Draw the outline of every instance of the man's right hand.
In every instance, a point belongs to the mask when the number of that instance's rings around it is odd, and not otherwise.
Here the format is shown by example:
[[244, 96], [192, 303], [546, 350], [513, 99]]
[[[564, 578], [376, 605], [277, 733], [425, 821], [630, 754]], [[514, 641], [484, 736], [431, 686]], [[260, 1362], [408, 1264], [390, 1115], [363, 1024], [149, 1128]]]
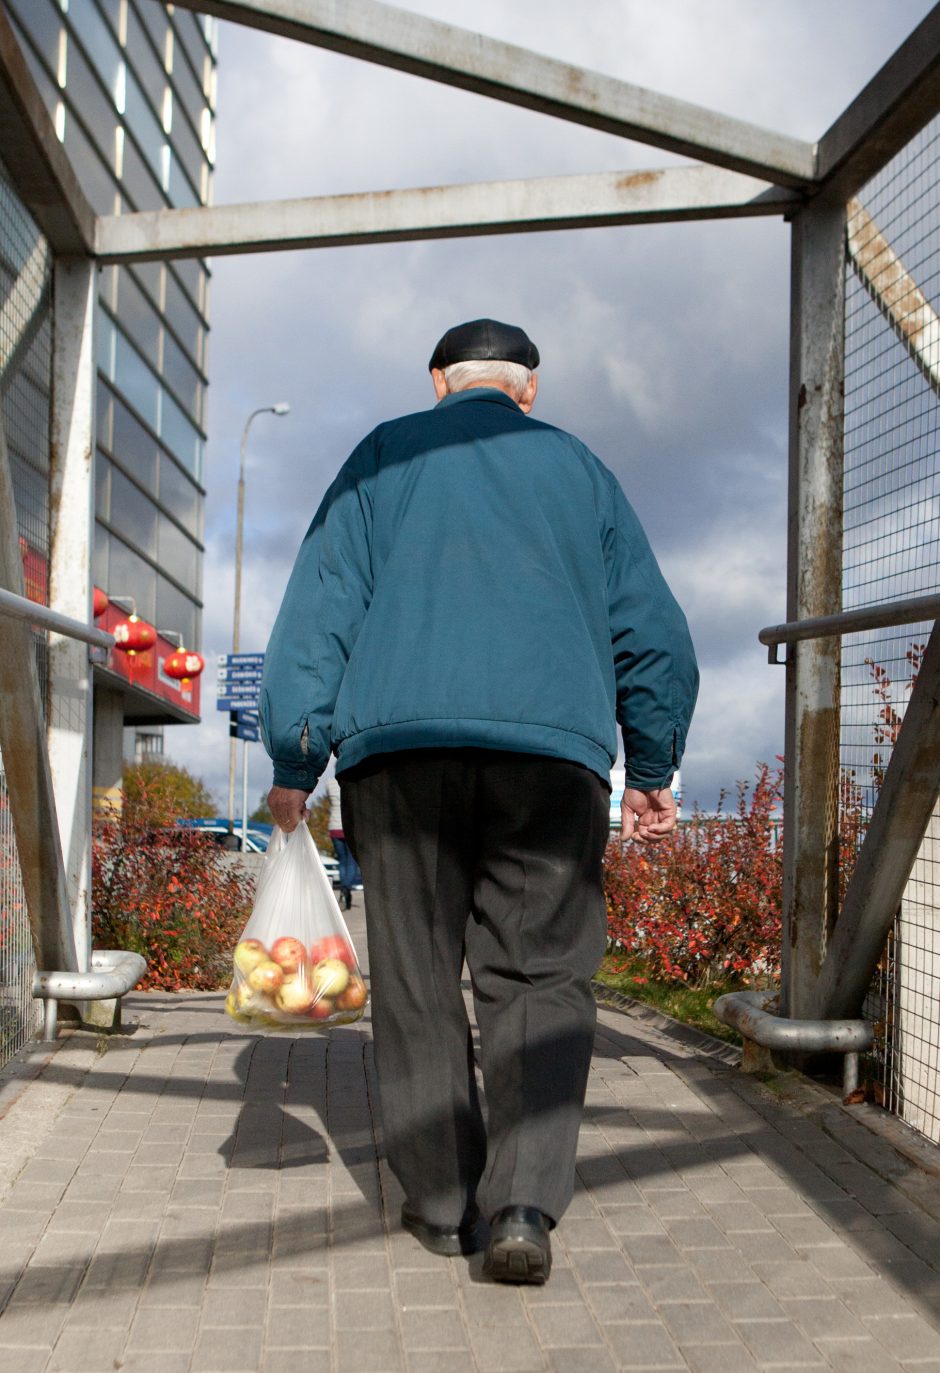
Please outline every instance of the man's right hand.
[[268, 806], [275, 823], [285, 834], [293, 831], [300, 823], [308, 818], [309, 813], [306, 807], [306, 800], [310, 793], [309, 791], [273, 786], [268, 795]]
[[657, 842], [663, 839], [676, 827], [677, 811], [675, 800], [669, 788], [648, 792], [627, 788], [624, 793], [621, 805], [621, 841], [634, 838], [646, 843]]

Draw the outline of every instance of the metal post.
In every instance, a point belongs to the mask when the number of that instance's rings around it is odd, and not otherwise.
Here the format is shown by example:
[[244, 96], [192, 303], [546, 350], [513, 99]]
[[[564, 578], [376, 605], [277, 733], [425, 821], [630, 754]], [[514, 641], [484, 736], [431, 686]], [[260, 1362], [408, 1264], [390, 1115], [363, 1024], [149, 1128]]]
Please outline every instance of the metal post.
[[[816, 202], [801, 210], [793, 222], [791, 310], [790, 423], [787, 617], [789, 621], [836, 613], [841, 607], [842, 517], [842, 415], [845, 207]], [[814, 1017], [816, 985], [828, 931], [835, 916], [837, 891], [840, 640], [835, 636], [792, 644], [787, 656], [785, 751], [783, 925], [781, 1007], [790, 1018]]]
[[242, 809], [241, 826], [242, 846], [241, 850], [244, 855], [247, 851], [247, 816], [248, 794], [248, 739], [242, 739]]
[[[49, 605], [53, 610], [90, 624], [92, 620], [91, 555], [94, 525], [93, 492], [95, 370], [93, 336], [96, 294], [95, 264], [90, 258], [57, 258], [54, 269], [54, 328], [50, 479]], [[92, 731], [92, 684], [87, 645], [53, 633], [49, 640], [48, 740], [50, 765], [73, 922], [74, 942], [80, 969], [88, 968], [91, 946], [90, 888], [92, 789], [90, 758]]]

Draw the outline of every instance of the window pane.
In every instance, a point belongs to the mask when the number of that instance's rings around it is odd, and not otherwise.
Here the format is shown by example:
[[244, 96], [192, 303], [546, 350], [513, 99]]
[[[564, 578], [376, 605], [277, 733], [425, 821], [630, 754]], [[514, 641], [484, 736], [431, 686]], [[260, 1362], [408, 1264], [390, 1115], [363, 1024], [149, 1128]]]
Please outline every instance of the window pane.
[[169, 22], [166, 10], [161, 0], [130, 0], [129, 11], [136, 11], [143, 24], [147, 28], [156, 47], [161, 56], [165, 55], [166, 43], [166, 37], [169, 26]]
[[143, 25], [133, 10], [129, 8], [127, 18], [127, 35], [125, 47], [126, 56], [137, 78], [156, 111], [162, 111], [164, 95], [168, 79], [163, 67], [162, 50], [159, 59], [154, 51]]
[[130, 342], [118, 331], [116, 335], [115, 374], [114, 378], [117, 388], [130, 402], [146, 422], [159, 433], [160, 429], [160, 387], [156, 377]]
[[200, 259], [182, 259], [172, 263], [173, 270], [186, 289], [192, 301], [197, 309], [202, 308], [205, 297], [205, 286], [206, 274]]
[[163, 568], [172, 573], [173, 578], [194, 594], [198, 593], [197, 575], [199, 558], [196, 546], [166, 515], [159, 514], [159, 554], [158, 561]]
[[95, 333], [96, 351], [96, 360], [99, 370], [110, 380], [114, 380], [115, 364], [116, 329], [109, 316], [102, 311], [99, 306], [96, 317]]
[[125, 117], [128, 126], [134, 135], [148, 164], [162, 182], [164, 151], [166, 137], [158, 120], [148, 103], [133, 73], [128, 71], [126, 77]]
[[159, 460], [159, 500], [187, 529], [197, 539], [201, 539], [201, 517], [203, 501], [200, 492], [188, 476], [184, 474], [166, 454], [161, 453]]
[[23, 23], [37, 49], [45, 60], [53, 73], [57, 73], [58, 65], [59, 39], [63, 26], [61, 13], [53, 6], [52, 0], [7, 0], [7, 6], [17, 18], [22, 18]]
[[[201, 82], [203, 82], [204, 68], [208, 58], [208, 51], [199, 20], [193, 13], [184, 11], [175, 11], [173, 19], [177, 42], [176, 46], [183, 48], [192, 68]], [[181, 54], [177, 53], [174, 62], [180, 58]]]
[[182, 54], [177, 52], [174, 56], [173, 68], [170, 75], [172, 83], [180, 99], [185, 106], [194, 124], [198, 125], [200, 113], [205, 101], [200, 82], [194, 74], [190, 65]]
[[157, 528], [158, 512], [152, 501], [120, 472], [112, 467], [109, 522], [113, 529], [142, 552], [152, 558], [156, 558]]
[[[194, 360], [198, 360], [203, 329], [201, 318], [186, 294], [180, 286], [173, 273], [168, 271], [166, 283], [165, 318], [178, 337], [180, 342]], [[175, 263], [174, 268], [183, 264]]]
[[126, 268], [119, 268], [118, 315], [121, 327], [129, 333], [154, 368], [158, 368], [161, 327], [158, 315]]
[[95, 425], [97, 440], [110, 450], [112, 443], [112, 395], [110, 390], [98, 379], [96, 390], [96, 404]]
[[138, 616], [153, 623], [156, 615], [156, 594], [157, 572], [121, 540], [111, 535], [109, 542], [108, 582], [104, 589], [112, 596], [131, 596], [136, 600]]
[[161, 629], [174, 631], [182, 635], [186, 647], [195, 649], [199, 641], [199, 609], [193, 601], [164, 578], [160, 576], [157, 580], [157, 625]]
[[160, 309], [162, 301], [162, 286], [163, 264], [159, 262], [151, 262], [147, 263], [135, 263], [132, 274], [149, 295], [156, 306]]
[[162, 396], [160, 437], [187, 470], [193, 473], [197, 480], [201, 481], [202, 471], [202, 439], [193, 425], [173, 399], [164, 391]]
[[109, 548], [110, 536], [107, 530], [96, 523], [94, 533], [92, 571], [93, 583], [103, 590], [107, 590], [109, 582]]
[[203, 151], [184, 115], [177, 106], [174, 115], [171, 137], [175, 152], [194, 187], [199, 187], [203, 162], [205, 160]]
[[149, 490], [156, 493], [157, 460], [158, 446], [155, 440], [115, 396], [113, 403], [113, 438], [111, 452], [119, 463]]
[[175, 208], [190, 207], [199, 204], [199, 196], [187, 178], [175, 150], [169, 148], [169, 164], [168, 189], [170, 201]]
[[167, 334], [164, 341], [164, 376], [190, 416], [198, 423], [201, 395], [201, 380], [197, 372], [173, 339]]
[[94, 144], [109, 167], [114, 166], [115, 132], [118, 122], [118, 117], [113, 101], [104, 91], [98, 79], [73, 39], [69, 39], [66, 50], [66, 100], [73, 111], [77, 111]]
[[100, 214], [110, 214], [114, 212], [117, 187], [113, 172], [113, 147], [111, 153], [111, 162], [107, 163], [103, 154], [95, 149], [72, 115], [68, 113], [66, 118], [64, 145], [84, 193], [95, 211]]
[[141, 156], [133, 142], [128, 136], [124, 140], [122, 181], [130, 204], [137, 210], [162, 209], [166, 207], [166, 198], [163, 193], [158, 179]]
[[120, 92], [122, 60], [120, 49], [113, 34], [94, 5], [86, 2], [70, 6], [67, 17], [69, 25], [78, 37], [113, 100], [117, 101]]
[[111, 464], [99, 449], [95, 456], [95, 514], [99, 518], [109, 522], [110, 516], [110, 486]]

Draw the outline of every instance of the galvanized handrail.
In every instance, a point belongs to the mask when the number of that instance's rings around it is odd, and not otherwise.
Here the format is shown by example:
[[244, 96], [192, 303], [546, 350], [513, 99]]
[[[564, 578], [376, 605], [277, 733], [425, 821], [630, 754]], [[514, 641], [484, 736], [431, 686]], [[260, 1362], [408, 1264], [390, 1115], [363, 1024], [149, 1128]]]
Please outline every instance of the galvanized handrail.
[[113, 648], [115, 641], [112, 635], [83, 622], [64, 615], [30, 599], [0, 588], [0, 613], [41, 627], [74, 639], [83, 641], [100, 648]]
[[811, 1053], [844, 1053], [843, 1095], [848, 1096], [858, 1086], [858, 1053], [871, 1047], [874, 1036], [872, 1024], [862, 1019], [823, 1020], [807, 1019], [790, 1019], [776, 1015], [766, 1009], [766, 1004], [774, 998], [772, 993], [748, 990], [724, 994], [714, 1002], [713, 1012], [718, 1020], [737, 1029], [745, 1039], [766, 1048]]
[[126, 950], [94, 950], [91, 955], [91, 970], [85, 972], [65, 971], [35, 971], [32, 984], [32, 996], [45, 1001], [43, 1040], [52, 1042], [57, 1036], [57, 1000], [105, 1000], [119, 997], [130, 991], [146, 972], [148, 964], [142, 955]]
[[758, 638], [769, 650], [768, 658], [771, 663], [780, 663], [775, 651], [780, 644], [898, 625], [936, 619], [940, 614], [940, 594], [935, 594], [882, 603], [853, 610], [765, 627], [759, 631]]

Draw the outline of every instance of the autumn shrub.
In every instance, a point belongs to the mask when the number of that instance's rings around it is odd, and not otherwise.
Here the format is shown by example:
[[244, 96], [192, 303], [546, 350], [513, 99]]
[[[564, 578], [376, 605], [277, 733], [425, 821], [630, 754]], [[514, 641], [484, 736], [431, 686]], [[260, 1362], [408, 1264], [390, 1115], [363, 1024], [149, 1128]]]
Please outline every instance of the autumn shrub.
[[95, 947], [128, 949], [144, 955], [149, 967], [140, 989], [217, 989], [227, 984], [231, 971], [231, 952], [251, 911], [254, 882], [212, 839], [189, 828], [175, 826], [175, 799], [158, 786], [142, 783], [125, 795], [122, 813], [103, 816], [96, 820], [93, 837], [92, 886], [92, 934]]
[[698, 811], [665, 842], [655, 845], [610, 843], [605, 860], [605, 889], [608, 912], [608, 933], [613, 953], [631, 961], [641, 957], [655, 980], [699, 986], [731, 977], [772, 979], [779, 973], [782, 853], [779, 841], [782, 772], [761, 764], [753, 786], [739, 782], [733, 811], [726, 813], [723, 793], [716, 814], [706, 815]]

